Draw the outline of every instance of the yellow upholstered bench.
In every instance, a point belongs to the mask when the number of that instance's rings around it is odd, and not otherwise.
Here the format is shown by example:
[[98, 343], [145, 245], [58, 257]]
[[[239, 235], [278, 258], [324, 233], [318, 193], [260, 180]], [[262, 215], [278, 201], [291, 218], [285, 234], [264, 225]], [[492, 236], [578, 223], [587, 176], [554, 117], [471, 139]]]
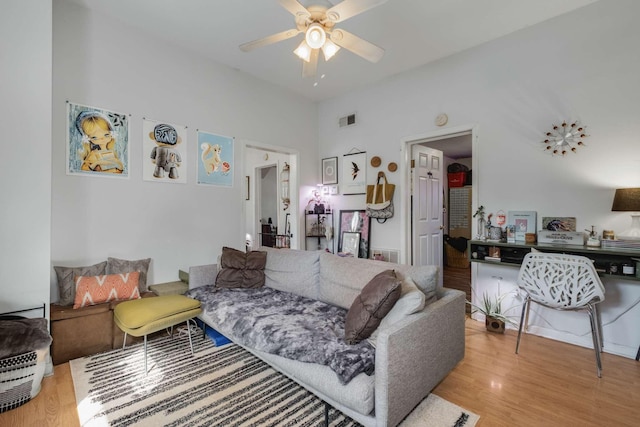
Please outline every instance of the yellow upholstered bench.
[[124, 332], [123, 351], [126, 344], [127, 333], [137, 337], [144, 336], [145, 372], [147, 372], [147, 335], [186, 321], [191, 351], [193, 355], [193, 347], [189, 325], [189, 320], [193, 318], [202, 312], [199, 301], [182, 295], [167, 295], [157, 297], [132, 300], [123, 302], [116, 306], [114, 310], [114, 323]]

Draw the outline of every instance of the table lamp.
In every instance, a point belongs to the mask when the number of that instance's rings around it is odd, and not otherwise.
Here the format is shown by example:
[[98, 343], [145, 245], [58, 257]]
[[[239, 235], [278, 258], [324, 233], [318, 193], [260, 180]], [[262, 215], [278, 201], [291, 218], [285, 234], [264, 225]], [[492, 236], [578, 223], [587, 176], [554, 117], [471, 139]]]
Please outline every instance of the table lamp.
[[625, 239], [640, 239], [640, 188], [626, 188], [622, 189], [616, 189], [611, 211], [616, 211], [635, 212], [631, 214], [632, 222], [630, 229], [618, 234], [619, 237]]

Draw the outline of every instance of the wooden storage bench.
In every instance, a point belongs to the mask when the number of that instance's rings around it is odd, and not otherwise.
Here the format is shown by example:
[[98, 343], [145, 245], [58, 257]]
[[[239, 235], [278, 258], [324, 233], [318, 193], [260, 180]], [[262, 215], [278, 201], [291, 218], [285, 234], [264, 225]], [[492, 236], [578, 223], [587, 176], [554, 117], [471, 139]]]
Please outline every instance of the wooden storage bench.
[[[57, 304], [50, 304], [51, 332], [53, 339], [51, 354], [54, 365], [61, 364], [73, 359], [98, 353], [104, 351], [122, 347], [124, 334], [115, 324], [113, 318], [113, 311], [116, 306], [123, 301], [116, 301], [107, 303], [75, 309], [71, 306], [61, 306]], [[139, 338], [128, 336], [127, 344], [138, 342]], [[144, 292], [141, 297], [146, 298], [157, 296], [152, 292]]]

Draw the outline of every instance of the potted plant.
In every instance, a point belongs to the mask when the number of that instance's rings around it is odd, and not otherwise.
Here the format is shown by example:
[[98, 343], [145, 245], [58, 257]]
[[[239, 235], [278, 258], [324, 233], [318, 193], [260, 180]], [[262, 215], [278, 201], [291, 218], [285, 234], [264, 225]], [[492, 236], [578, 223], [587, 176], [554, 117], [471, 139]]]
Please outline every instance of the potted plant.
[[471, 313], [479, 312], [485, 315], [485, 323], [487, 331], [499, 333], [504, 333], [506, 323], [516, 325], [518, 324], [505, 315], [505, 313], [515, 307], [511, 307], [505, 310], [502, 309], [502, 302], [509, 293], [504, 294], [492, 297], [486, 292], [484, 292], [479, 305], [474, 304], [468, 300], [467, 302], [472, 308]]

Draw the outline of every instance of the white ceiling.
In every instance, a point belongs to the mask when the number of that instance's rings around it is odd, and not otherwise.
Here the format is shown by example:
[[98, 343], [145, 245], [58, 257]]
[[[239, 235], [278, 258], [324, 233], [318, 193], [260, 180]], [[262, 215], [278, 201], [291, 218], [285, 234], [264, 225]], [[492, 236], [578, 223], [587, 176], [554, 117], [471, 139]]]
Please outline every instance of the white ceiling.
[[[263, 80], [288, 88], [313, 100], [324, 100], [478, 45], [592, 3], [597, 0], [390, 0], [379, 6], [338, 24], [335, 28], [342, 28], [385, 49], [386, 53], [380, 62], [373, 64], [343, 49], [329, 62], [319, 59], [317, 79], [302, 79], [302, 62], [292, 52], [302, 39], [303, 35], [247, 53], [238, 50], [240, 44], [295, 27], [293, 15], [279, 5], [278, 0], [70, 0], [176, 45], [181, 46]], [[332, 5], [326, 0], [299, 0], [305, 7], [314, 4]]]

